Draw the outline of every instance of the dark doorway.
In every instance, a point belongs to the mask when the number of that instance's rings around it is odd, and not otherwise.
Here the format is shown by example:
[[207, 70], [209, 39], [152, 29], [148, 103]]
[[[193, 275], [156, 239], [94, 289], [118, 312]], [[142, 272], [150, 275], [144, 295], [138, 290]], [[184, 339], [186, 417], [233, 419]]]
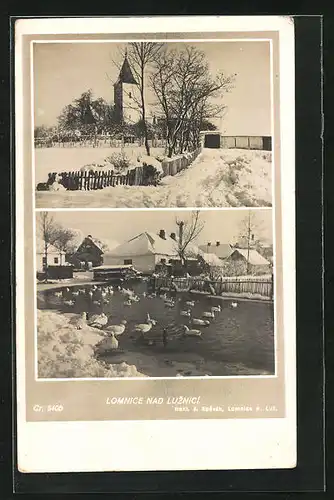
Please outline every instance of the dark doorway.
[[272, 140], [271, 136], [265, 136], [267, 137], [263, 137], [263, 150], [270, 151], [272, 150]]
[[220, 148], [220, 134], [206, 134], [205, 136], [204, 147], [209, 148]]

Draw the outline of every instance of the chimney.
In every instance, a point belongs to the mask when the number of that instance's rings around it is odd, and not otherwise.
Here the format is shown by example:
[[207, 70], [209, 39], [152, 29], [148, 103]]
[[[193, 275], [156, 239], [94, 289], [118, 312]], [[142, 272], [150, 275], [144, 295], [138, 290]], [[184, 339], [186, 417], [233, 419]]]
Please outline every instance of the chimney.
[[159, 234], [160, 238], [165, 240], [166, 238], [165, 230], [161, 229], [159, 232]]
[[220, 242], [218, 240], [216, 243], [216, 247], [219, 247], [220, 246]]
[[172, 232], [170, 235], [170, 238], [174, 240], [176, 240], [176, 233]]

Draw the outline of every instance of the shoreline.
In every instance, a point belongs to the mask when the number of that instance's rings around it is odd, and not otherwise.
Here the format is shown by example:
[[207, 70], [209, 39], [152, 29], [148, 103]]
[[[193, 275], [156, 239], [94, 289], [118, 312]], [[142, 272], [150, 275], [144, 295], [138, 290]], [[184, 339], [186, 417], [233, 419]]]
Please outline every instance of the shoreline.
[[[102, 285], [107, 283], [103, 281], [85, 280], [77, 280], [79, 281], [60, 283], [37, 283], [37, 293], [50, 290], [55, 290], [66, 287], [83, 286]], [[234, 299], [239, 301], [248, 302], [253, 302], [273, 304], [274, 303], [274, 299], [255, 297], [257, 298], [245, 297], [240, 296], [236, 293], [222, 296], [203, 293], [194, 291], [195, 292], [189, 291], [191, 292], [183, 292], [186, 293], [190, 293], [194, 295], [207, 297], [211, 299], [225, 300], [229, 300]]]

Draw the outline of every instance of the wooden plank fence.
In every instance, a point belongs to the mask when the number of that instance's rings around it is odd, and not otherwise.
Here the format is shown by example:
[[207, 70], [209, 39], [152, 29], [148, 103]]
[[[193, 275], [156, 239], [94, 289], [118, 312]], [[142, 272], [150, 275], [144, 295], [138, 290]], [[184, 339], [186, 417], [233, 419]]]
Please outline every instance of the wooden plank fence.
[[181, 291], [197, 291], [215, 295], [229, 294], [249, 294], [260, 295], [269, 299], [273, 299], [274, 287], [273, 278], [264, 280], [255, 276], [252, 279], [247, 277], [247, 279], [229, 278], [225, 280], [215, 281], [205, 280], [201, 278], [180, 278], [158, 277], [153, 278], [151, 285], [154, 290], [165, 289]]
[[116, 174], [113, 170], [103, 171], [83, 171], [85, 172], [78, 171], [74, 172], [50, 173], [48, 175], [48, 180], [47, 185], [51, 185], [58, 175], [61, 177], [60, 183], [68, 190], [93, 190], [102, 189], [106, 187], [112, 187], [125, 185], [129, 186], [136, 185], [143, 185], [144, 177], [143, 167], [136, 167], [135, 169], [129, 170], [125, 175]]

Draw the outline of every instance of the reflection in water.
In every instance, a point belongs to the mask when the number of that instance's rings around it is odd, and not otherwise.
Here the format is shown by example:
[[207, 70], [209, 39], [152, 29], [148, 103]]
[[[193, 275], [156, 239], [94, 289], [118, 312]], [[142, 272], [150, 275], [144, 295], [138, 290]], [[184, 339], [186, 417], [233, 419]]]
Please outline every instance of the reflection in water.
[[[112, 315], [108, 323], [120, 325], [123, 319], [127, 322], [124, 333], [118, 337], [119, 351], [115, 354], [110, 353], [102, 359], [111, 363], [125, 362], [136, 365], [138, 370], [149, 376], [203, 375], [224, 376], [274, 374], [274, 328], [272, 303], [229, 300], [222, 300], [186, 293], [173, 295], [169, 293], [159, 296], [153, 297], [147, 293], [146, 283], [138, 283], [131, 287], [138, 299], [129, 304], [127, 298], [116, 288], [110, 293], [105, 285], [95, 290], [91, 285], [59, 288], [38, 293], [37, 304], [39, 309], [53, 309], [66, 313], [78, 313], [87, 312], [91, 315], [104, 312], [107, 316]], [[139, 341], [135, 331], [135, 325], [147, 322], [148, 314], [154, 323], [145, 342]], [[185, 329], [184, 324], [191, 330], [201, 330], [201, 336], [181, 336]], [[210, 316], [214, 307], [214, 319]]]

